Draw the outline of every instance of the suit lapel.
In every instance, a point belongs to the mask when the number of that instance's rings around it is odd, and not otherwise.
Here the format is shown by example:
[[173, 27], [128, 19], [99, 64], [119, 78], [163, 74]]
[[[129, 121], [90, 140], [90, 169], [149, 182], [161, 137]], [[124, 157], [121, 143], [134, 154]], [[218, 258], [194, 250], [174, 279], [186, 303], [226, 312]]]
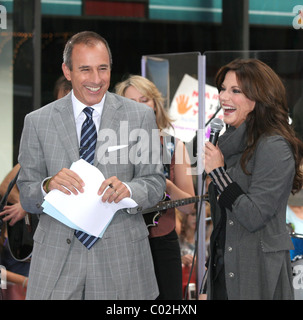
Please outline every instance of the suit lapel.
[[71, 94], [68, 95], [58, 102], [58, 103], [55, 107], [55, 111], [53, 116], [54, 124], [59, 134], [58, 134], [62, 144], [64, 147], [69, 157], [72, 162], [79, 160], [79, 145], [77, 135], [75, 122], [74, 118], [72, 102], [71, 98]]
[[116, 131], [119, 129], [120, 124], [120, 120], [121, 120], [117, 111], [122, 105], [120, 101], [116, 99], [114, 95], [108, 92], [106, 94], [106, 98], [104, 104], [103, 110], [101, 118], [100, 129], [105, 129], [110, 128]]
[[[106, 129], [112, 130], [114, 131], [117, 138], [118, 139], [120, 125], [120, 121], [122, 121], [120, 113], [116, 111], [122, 106], [122, 104], [114, 95], [109, 92], [106, 93], [106, 98], [104, 104], [103, 111], [101, 117], [101, 121], [98, 135], [98, 139], [96, 147], [96, 151], [101, 148], [103, 143], [101, 134], [102, 134], [101, 130]], [[100, 160], [101, 162], [102, 158], [106, 155], [103, 152], [100, 158], [100, 154], [96, 152], [95, 155], [95, 166]], [[97, 160], [97, 156], [99, 156], [99, 160], [99, 161]]]

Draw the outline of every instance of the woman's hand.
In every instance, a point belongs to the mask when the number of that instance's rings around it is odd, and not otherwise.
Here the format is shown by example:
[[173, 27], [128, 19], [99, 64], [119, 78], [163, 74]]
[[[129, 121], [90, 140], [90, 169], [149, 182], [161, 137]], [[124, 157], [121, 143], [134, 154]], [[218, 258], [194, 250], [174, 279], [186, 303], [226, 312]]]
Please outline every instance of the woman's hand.
[[224, 165], [224, 157], [221, 151], [218, 146], [214, 146], [212, 143], [207, 141], [205, 144], [205, 171], [207, 174], [215, 169], [219, 167], [223, 167]]
[[5, 206], [3, 211], [0, 214], [0, 216], [4, 216], [3, 221], [10, 221], [8, 225], [13, 226], [18, 221], [23, 219], [27, 213], [28, 212], [24, 211], [19, 201], [16, 204], [10, 205]]
[[182, 264], [186, 266], [190, 266], [190, 268], [193, 262], [193, 255], [190, 254], [186, 254], [182, 256], [181, 259], [182, 260]]

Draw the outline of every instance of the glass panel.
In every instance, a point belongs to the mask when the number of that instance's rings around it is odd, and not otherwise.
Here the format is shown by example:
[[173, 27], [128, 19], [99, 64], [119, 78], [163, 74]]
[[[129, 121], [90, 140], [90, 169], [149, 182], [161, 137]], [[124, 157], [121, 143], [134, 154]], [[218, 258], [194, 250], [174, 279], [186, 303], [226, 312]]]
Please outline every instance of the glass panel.
[[166, 101], [166, 107], [168, 112], [173, 120], [174, 132], [168, 129], [168, 133], [173, 134], [182, 141], [188, 143], [192, 141], [196, 134], [199, 122], [198, 119], [199, 105], [198, 86], [198, 58], [201, 54], [195, 51], [191, 53], [169, 54], [146, 56], [142, 57], [142, 74], [153, 82], [161, 92]]
[[11, 169], [13, 165], [13, 25], [11, 16], [9, 16], [6, 7], [0, 2], [0, 71], [0, 95], [1, 99], [0, 106], [0, 144], [1, 148], [0, 157], [0, 182]]
[[[203, 135], [197, 134], [199, 128], [204, 128], [204, 107], [202, 104], [203, 89], [202, 68], [203, 61], [200, 52], [185, 53], [142, 56], [142, 75], [152, 81], [161, 92], [166, 101], [166, 108], [173, 121], [174, 130], [168, 130], [168, 133], [178, 138], [185, 143], [190, 157], [192, 166], [191, 171], [197, 196], [201, 194], [201, 189], [198, 183], [200, 179], [201, 171], [200, 161], [196, 154], [201, 155], [201, 150], [197, 152], [197, 146], [203, 146]], [[196, 267], [191, 272], [191, 267], [187, 266], [182, 266], [183, 280], [183, 295], [190, 294], [191, 299], [195, 299], [196, 289], [192, 292], [192, 287], [197, 287]], [[200, 201], [197, 205], [197, 227], [200, 231], [201, 239], [205, 238], [203, 230], [205, 230], [205, 206], [203, 201], [202, 210], [200, 210]], [[199, 257], [202, 262], [204, 260], [203, 255]], [[189, 277], [190, 275], [190, 285], [187, 287]], [[201, 241], [201, 249], [205, 242]], [[200, 262], [196, 265], [200, 268]], [[197, 247], [197, 241], [194, 246]], [[179, 212], [176, 212], [177, 217]], [[198, 214], [201, 213], [201, 218]]]

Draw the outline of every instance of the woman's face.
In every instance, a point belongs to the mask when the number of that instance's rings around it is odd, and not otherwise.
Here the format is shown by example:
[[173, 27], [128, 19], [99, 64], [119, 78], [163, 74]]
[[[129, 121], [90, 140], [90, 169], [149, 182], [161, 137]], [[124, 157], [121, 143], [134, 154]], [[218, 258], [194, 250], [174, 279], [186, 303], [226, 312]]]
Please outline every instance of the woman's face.
[[196, 227], [196, 213], [192, 213], [188, 215], [187, 218], [187, 224], [189, 228], [195, 229]]
[[134, 87], [133, 86], [129, 86], [125, 91], [124, 96], [137, 102], [143, 103], [147, 105], [153, 109], [154, 111], [155, 109], [154, 102], [153, 100], [146, 97]]
[[225, 78], [221, 86], [221, 89], [219, 94], [219, 98], [223, 111], [224, 117], [223, 119], [226, 124], [233, 126], [237, 128], [246, 120], [248, 114], [254, 109], [255, 105], [255, 101], [250, 100], [243, 94], [241, 89], [237, 81], [236, 75], [234, 71], [228, 71], [225, 76]]

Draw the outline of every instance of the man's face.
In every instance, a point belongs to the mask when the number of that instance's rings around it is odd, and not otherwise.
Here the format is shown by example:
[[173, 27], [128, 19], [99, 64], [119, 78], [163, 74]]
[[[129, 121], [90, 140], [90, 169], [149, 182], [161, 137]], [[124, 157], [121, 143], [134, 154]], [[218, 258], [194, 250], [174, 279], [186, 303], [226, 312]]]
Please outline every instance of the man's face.
[[110, 84], [110, 58], [106, 47], [101, 41], [96, 45], [90, 46], [83, 44], [76, 44], [73, 49], [72, 54], [72, 71], [63, 63], [62, 67], [65, 77], [72, 82], [74, 93], [77, 99], [87, 106], [91, 106], [100, 102], [108, 89]]

